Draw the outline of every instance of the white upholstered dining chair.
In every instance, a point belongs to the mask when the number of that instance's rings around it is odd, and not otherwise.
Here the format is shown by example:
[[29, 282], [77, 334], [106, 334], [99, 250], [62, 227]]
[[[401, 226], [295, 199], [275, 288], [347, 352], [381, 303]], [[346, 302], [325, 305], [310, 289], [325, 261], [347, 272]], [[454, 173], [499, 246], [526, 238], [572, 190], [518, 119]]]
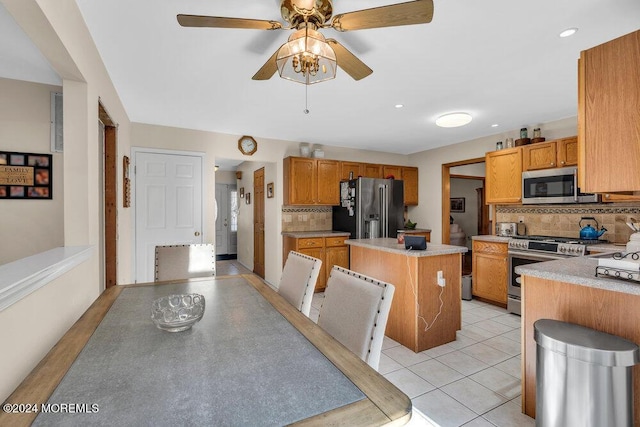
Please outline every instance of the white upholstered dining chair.
[[316, 283], [321, 269], [322, 261], [319, 259], [293, 251], [290, 251], [285, 264], [278, 289], [278, 293], [286, 299], [291, 304], [308, 317], [310, 313], [311, 305]]
[[191, 244], [187, 245], [177, 245], [155, 246], [155, 281], [160, 281], [182, 279], [197, 277], [215, 276], [215, 246], [212, 244]]
[[393, 285], [371, 278], [341, 267], [334, 266], [328, 280], [317, 324], [337, 340], [375, 369], [378, 369], [382, 345], [387, 321], [395, 289]]

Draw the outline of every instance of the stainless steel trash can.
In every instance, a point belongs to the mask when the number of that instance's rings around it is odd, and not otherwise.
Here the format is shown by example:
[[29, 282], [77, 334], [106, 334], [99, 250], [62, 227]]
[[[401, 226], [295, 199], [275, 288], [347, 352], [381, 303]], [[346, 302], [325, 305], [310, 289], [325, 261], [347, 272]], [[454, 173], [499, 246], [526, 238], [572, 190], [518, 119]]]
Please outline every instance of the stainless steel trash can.
[[534, 322], [534, 338], [537, 344], [536, 381], [536, 427], [561, 427], [572, 426], [595, 427], [603, 426], [612, 427], [633, 426], [633, 401], [632, 366], [639, 362], [639, 350], [635, 343], [613, 335], [597, 331], [582, 326], [554, 320], [542, 319]]
[[470, 275], [465, 275], [463, 276], [462, 277], [462, 299], [467, 300], [472, 300], [472, 276]]

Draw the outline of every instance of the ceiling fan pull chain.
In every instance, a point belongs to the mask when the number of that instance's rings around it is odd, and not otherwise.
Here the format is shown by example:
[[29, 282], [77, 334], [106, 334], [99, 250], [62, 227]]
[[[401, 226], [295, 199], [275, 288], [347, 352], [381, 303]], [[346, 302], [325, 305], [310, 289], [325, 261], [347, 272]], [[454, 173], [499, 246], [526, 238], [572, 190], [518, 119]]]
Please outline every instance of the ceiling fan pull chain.
[[308, 90], [309, 84], [305, 85], [305, 109], [303, 110], [304, 114], [309, 114], [308, 103]]

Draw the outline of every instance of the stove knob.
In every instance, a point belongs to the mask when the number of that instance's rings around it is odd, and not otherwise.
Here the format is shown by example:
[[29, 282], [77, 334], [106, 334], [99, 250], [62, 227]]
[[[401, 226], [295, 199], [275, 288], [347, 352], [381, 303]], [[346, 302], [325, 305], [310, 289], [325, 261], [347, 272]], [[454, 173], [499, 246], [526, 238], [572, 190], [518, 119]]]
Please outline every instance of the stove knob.
[[566, 247], [560, 247], [560, 252], [565, 253], [567, 249]]

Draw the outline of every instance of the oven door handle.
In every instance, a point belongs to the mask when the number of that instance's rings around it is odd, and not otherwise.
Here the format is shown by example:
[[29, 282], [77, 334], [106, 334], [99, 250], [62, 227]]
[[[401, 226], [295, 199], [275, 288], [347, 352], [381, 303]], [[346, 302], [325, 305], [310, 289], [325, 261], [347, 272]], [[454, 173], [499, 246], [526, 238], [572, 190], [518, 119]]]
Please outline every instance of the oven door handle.
[[549, 255], [538, 253], [527, 252], [513, 251], [509, 251], [508, 256], [512, 258], [516, 257], [524, 259], [537, 261], [537, 260], [541, 261], [565, 259], [567, 257], [560, 255]]

